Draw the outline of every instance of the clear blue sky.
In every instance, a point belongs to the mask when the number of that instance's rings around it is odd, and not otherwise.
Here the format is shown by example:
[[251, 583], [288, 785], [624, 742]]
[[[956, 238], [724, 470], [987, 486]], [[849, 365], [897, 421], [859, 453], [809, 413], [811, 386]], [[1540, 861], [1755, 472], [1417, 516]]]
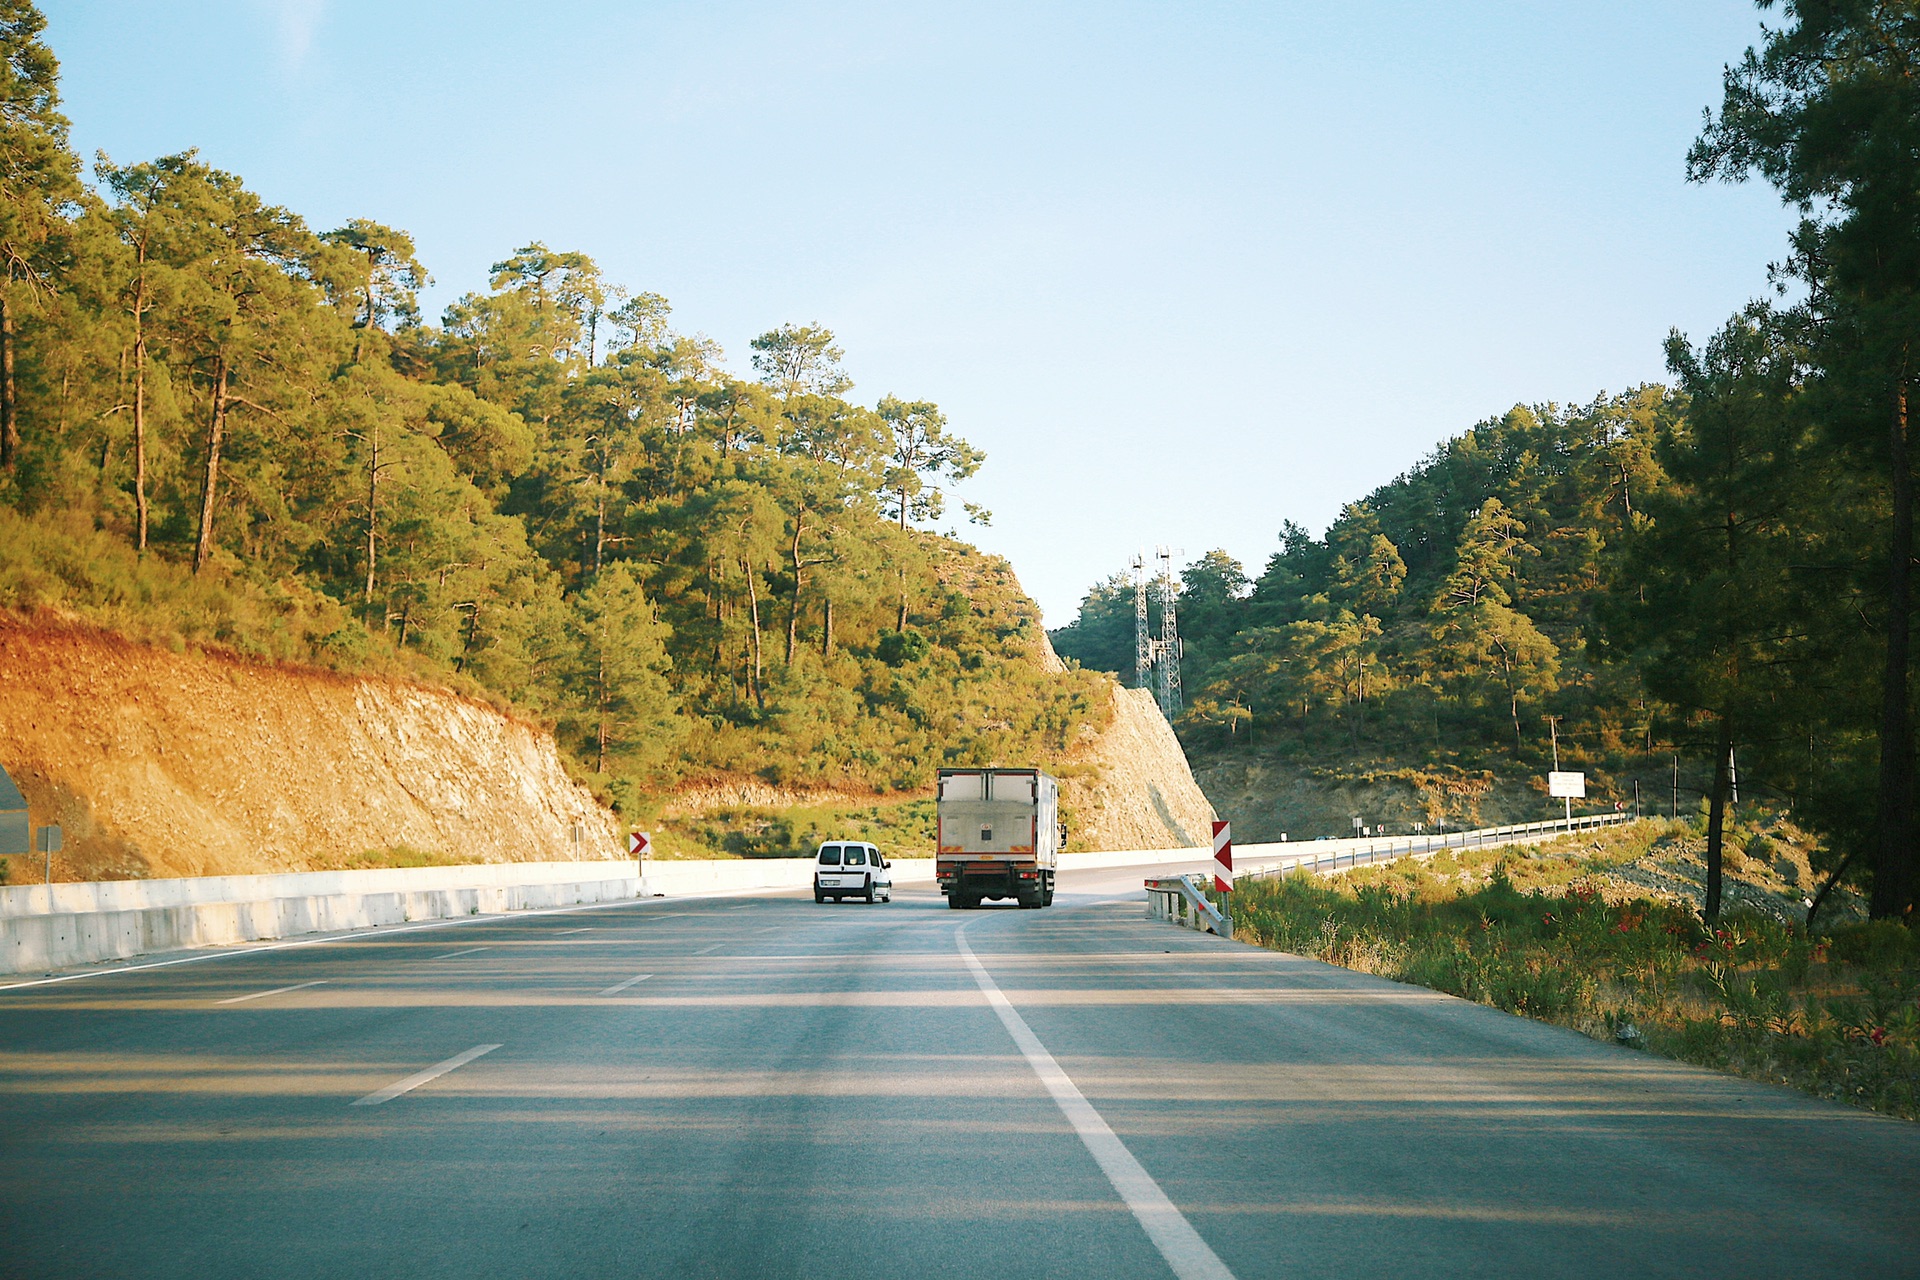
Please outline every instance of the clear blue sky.
[[1007, 556], [1057, 626], [1092, 582], [1125, 566], [1136, 546], [1223, 547], [1258, 572], [1285, 517], [1321, 530], [1342, 505], [1402, 471], [1442, 439], [1518, 402], [1577, 401], [1663, 376], [1660, 343], [1671, 326], [1702, 336], [1765, 285], [1790, 220], [1765, 187], [1688, 187], [1682, 161], [1721, 75], [1759, 32], [1750, 0], [1344, 0], [1340, 3], [1044, 4], [473, 2], [337, 0], [53, 0], [45, 5], [77, 144], [127, 162], [191, 146], [323, 229], [360, 215], [411, 230], [437, 280], [429, 310], [484, 284], [488, 265], [533, 238], [593, 255], [613, 280], [670, 297], [679, 327], [712, 335], [744, 374], [749, 338], [783, 321], [826, 323], [842, 337], [858, 400], [892, 393], [938, 401], [990, 462], [962, 494], [996, 512], [973, 540]]

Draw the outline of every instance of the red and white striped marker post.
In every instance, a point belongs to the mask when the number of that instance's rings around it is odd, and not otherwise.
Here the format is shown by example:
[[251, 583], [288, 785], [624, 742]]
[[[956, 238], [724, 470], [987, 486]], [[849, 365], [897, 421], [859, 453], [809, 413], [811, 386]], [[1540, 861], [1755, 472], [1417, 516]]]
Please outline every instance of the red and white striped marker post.
[[1231, 831], [1230, 821], [1214, 821], [1212, 825], [1215, 888], [1222, 894], [1231, 893], [1233, 886]]

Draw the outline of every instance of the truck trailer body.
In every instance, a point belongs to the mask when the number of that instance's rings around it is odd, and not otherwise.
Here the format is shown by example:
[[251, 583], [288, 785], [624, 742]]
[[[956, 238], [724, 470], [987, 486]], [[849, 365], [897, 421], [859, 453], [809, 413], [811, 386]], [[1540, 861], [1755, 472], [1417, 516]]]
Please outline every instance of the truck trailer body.
[[974, 909], [985, 899], [1015, 899], [1022, 908], [1042, 908], [1052, 901], [1059, 853], [1067, 837], [1059, 815], [1059, 789], [1056, 779], [1035, 768], [940, 769], [938, 779], [936, 876], [951, 908]]

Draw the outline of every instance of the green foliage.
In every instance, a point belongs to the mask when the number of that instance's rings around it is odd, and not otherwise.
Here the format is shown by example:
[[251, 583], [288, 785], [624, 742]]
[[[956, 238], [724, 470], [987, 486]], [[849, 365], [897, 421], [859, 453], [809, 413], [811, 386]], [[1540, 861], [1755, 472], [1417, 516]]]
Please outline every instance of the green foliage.
[[[1074, 621], [1048, 634], [1058, 655], [1091, 669], [1115, 673], [1132, 682], [1135, 666], [1135, 624], [1134, 585], [1125, 573], [1116, 574], [1092, 587], [1083, 599]], [[1158, 602], [1152, 604], [1152, 625], [1158, 635]]]
[[[1680, 420], [1683, 399], [1651, 385], [1582, 406], [1523, 406], [1474, 427], [1362, 501], [1347, 505], [1321, 539], [1289, 520], [1280, 531], [1281, 548], [1247, 592], [1244, 572], [1223, 552], [1210, 552], [1182, 574], [1183, 679], [1191, 712], [1181, 727], [1195, 746], [1265, 743], [1306, 758], [1382, 755], [1409, 759], [1458, 757], [1471, 764], [1519, 751], [1529, 763], [1545, 753], [1543, 714], [1587, 722], [1590, 745], [1639, 728], [1645, 696], [1638, 668], [1589, 654], [1608, 572], [1649, 494], [1663, 483], [1654, 442]], [[1133, 665], [1132, 585], [1119, 574], [1090, 590], [1076, 621], [1052, 635], [1058, 651], [1099, 669], [1129, 673]]]
[[1050, 758], [1105, 706], [1092, 676], [1053, 677], [1040, 668], [1036, 612], [1001, 563], [917, 528], [983, 460], [931, 402], [888, 395], [873, 409], [851, 402], [841, 347], [825, 326], [780, 326], [752, 343], [759, 383], [728, 376], [711, 341], [674, 333], [666, 299], [607, 281], [589, 255], [532, 241], [492, 265], [491, 288], [455, 299], [436, 326], [421, 321], [416, 294], [429, 278], [406, 232], [360, 218], [320, 234], [189, 151], [128, 165], [100, 157], [91, 189], [80, 182], [35, 9], [0, 2], [0, 249], [0, 342], [17, 373], [0, 391], [0, 605], [17, 612], [54, 610], [141, 638], [432, 679], [484, 694], [552, 724], [601, 795], [633, 812], [682, 774], [737, 773], [882, 791], [924, 787], [943, 762]]
[[1843, 927], [1829, 940], [1810, 939], [1797, 927], [1755, 914], [1735, 914], [1709, 929], [1688, 906], [1604, 892], [1600, 880], [1670, 834], [1662, 824], [1642, 823], [1594, 853], [1566, 841], [1537, 852], [1476, 851], [1359, 870], [1346, 876], [1240, 881], [1231, 901], [1237, 936], [1262, 945], [1421, 985], [1629, 1045], [1910, 1118], [1920, 1118], [1920, 959], [1910, 929], [1890, 921]]
[[[1785, 419], [1788, 445], [1786, 481], [1746, 495], [1740, 509], [1747, 520], [1809, 492], [1820, 494], [1821, 508], [1788, 518], [1790, 536], [1774, 539], [1794, 551], [1780, 579], [1821, 607], [1794, 620], [1813, 661], [1796, 663], [1784, 683], [1803, 706], [1809, 757], [1816, 739], [1845, 768], [1809, 769], [1811, 798], [1853, 848], [1870, 850], [1873, 913], [1904, 916], [1920, 898], [1912, 674], [1915, 453], [1910, 409], [1915, 385], [1914, 345], [1920, 326], [1920, 93], [1911, 71], [1920, 50], [1920, 27], [1910, 0], [1840, 0], [1790, 5], [1757, 47], [1725, 70], [1723, 100], [1688, 155], [1689, 176], [1698, 181], [1763, 177], [1800, 216], [1781, 275], [1781, 292], [1800, 299], [1768, 325], [1776, 388], [1734, 404], [1721, 418], [1740, 427], [1743, 444]], [[1747, 360], [1741, 382], [1720, 379], [1732, 391], [1757, 381]]]
[[932, 856], [935, 839], [935, 802], [925, 799], [867, 806], [803, 805], [776, 809], [746, 806], [721, 808], [693, 818], [668, 820], [662, 845], [665, 856], [727, 856], [747, 858], [809, 856], [824, 841], [836, 839], [869, 841], [879, 846], [891, 858]]

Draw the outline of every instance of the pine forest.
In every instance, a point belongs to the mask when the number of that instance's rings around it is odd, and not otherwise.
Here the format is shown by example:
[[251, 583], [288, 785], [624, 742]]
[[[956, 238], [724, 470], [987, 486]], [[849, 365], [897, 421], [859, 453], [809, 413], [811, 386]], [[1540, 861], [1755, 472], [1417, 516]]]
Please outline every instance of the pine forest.
[[[1716, 914], [1725, 823], [1735, 798], [1784, 810], [1820, 835], [1815, 868], [1868, 890], [1874, 916], [1908, 916], [1914, 904], [1913, 455], [1909, 401], [1920, 353], [1919, 97], [1910, 72], [1913, 21], [1876, 4], [1791, 5], [1792, 19], [1725, 72], [1724, 95], [1686, 158], [1694, 182], [1764, 180], [1800, 218], [1773, 271], [1774, 295], [1744, 307], [1713, 334], [1668, 337], [1669, 380], [1574, 405], [1523, 405], [1472, 427], [1341, 513], [1321, 537], [1289, 521], [1257, 577], [1222, 551], [1187, 566], [1177, 595], [1187, 704], [1181, 730], [1192, 751], [1309, 762], [1342, 777], [1379, 769], [1540, 779], [1554, 761], [1592, 773], [1598, 801], [1659, 812], [1704, 806], [1709, 918]], [[1134, 586], [1124, 573], [1094, 586], [1055, 646], [1087, 666], [1132, 674]]]
[[939, 763], [1054, 753], [1108, 709], [1095, 676], [1044, 674], [1038, 616], [1003, 563], [928, 529], [983, 458], [929, 401], [888, 394], [857, 404], [833, 332], [814, 324], [779, 324], [752, 342], [750, 377], [733, 376], [712, 341], [675, 332], [667, 299], [605, 278], [588, 255], [532, 242], [492, 264], [490, 290], [457, 298], [436, 325], [422, 319], [416, 296], [430, 280], [407, 232], [361, 219], [319, 230], [192, 152], [131, 161], [74, 154], [40, 13], [13, 0], [0, 11], [0, 603], [19, 611], [52, 610], [142, 638], [442, 682], [553, 726], [585, 782], [627, 812], [688, 774], [744, 775], [881, 792], [924, 789]]

